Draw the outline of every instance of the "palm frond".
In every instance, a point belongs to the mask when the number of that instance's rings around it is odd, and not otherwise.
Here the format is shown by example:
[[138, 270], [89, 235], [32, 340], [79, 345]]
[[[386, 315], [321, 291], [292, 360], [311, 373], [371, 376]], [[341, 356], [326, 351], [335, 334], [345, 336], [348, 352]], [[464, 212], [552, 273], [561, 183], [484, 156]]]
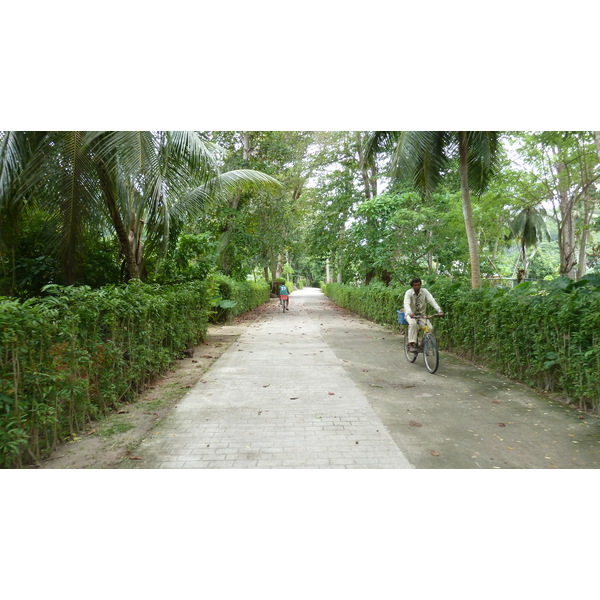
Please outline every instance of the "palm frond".
[[16, 177], [23, 165], [24, 148], [23, 147], [24, 137], [17, 132], [5, 131], [0, 134], [0, 205], [4, 204], [8, 198], [8, 191], [14, 184]]
[[408, 177], [412, 180], [418, 190], [422, 193], [428, 194], [442, 181], [450, 160], [447, 148], [449, 141], [448, 132], [407, 131], [409, 132], [402, 132], [391, 159], [392, 175], [396, 178]]
[[391, 151], [397, 142], [401, 132], [397, 131], [372, 131], [367, 134], [363, 148], [365, 161], [370, 162], [374, 161], [377, 155], [378, 154], [385, 151]]
[[38, 172], [38, 177], [32, 177], [35, 165], [39, 165], [41, 154], [40, 150], [47, 132], [9, 132], [0, 132], [0, 207], [19, 202], [27, 192], [31, 190], [34, 184], [44, 178]]
[[500, 144], [500, 136], [499, 132], [487, 131], [473, 131], [467, 132], [468, 148], [468, 163], [469, 187], [474, 193], [478, 194], [484, 191], [491, 178], [496, 172], [500, 165], [501, 157], [498, 151]]
[[205, 203], [213, 200], [218, 202], [231, 197], [238, 192], [249, 192], [266, 189], [277, 194], [282, 188], [281, 183], [276, 179], [262, 172], [248, 169], [239, 169], [220, 174], [204, 185], [196, 187], [188, 191], [182, 199], [181, 208], [192, 207], [201, 211]]
[[84, 143], [97, 158], [107, 164], [112, 174], [119, 170], [135, 176], [158, 168], [158, 142], [157, 135], [147, 131], [90, 131], [85, 134]]
[[541, 208], [537, 209], [530, 207], [526, 207], [516, 215], [514, 219], [509, 222], [510, 238], [517, 240], [524, 247], [533, 247], [538, 245], [545, 237], [548, 241], [551, 239], [545, 222], [546, 212]]

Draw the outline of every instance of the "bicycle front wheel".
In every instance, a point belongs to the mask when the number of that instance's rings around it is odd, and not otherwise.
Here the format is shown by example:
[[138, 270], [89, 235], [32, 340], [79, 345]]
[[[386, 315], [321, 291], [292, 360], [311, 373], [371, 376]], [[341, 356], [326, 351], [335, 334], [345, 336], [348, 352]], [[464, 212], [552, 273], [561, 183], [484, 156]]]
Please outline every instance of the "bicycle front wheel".
[[415, 352], [410, 352], [408, 348], [408, 342], [409, 344], [408, 335], [408, 327], [406, 327], [404, 333], [404, 351], [406, 359], [411, 363], [415, 362], [417, 357], [417, 353]]
[[439, 364], [439, 353], [436, 338], [430, 333], [424, 335], [423, 346], [423, 354], [425, 365], [429, 372], [433, 374], [437, 371]]

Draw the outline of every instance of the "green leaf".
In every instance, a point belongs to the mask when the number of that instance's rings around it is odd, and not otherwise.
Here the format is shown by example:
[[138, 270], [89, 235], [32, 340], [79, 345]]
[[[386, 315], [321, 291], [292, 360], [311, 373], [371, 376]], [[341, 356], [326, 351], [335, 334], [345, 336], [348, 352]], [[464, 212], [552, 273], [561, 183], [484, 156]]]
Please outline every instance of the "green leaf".
[[236, 306], [237, 302], [233, 300], [222, 300], [216, 305], [223, 309], [232, 308]]

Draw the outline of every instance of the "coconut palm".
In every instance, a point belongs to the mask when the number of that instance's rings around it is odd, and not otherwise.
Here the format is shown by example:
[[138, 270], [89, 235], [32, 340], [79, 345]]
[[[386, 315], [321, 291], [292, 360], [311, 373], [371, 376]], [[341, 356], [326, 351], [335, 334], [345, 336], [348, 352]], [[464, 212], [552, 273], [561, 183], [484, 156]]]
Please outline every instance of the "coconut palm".
[[385, 149], [390, 153], [390, 164], [392, 177], [409, 176], [418, 190], [427, 196], [443, 180], [452, 160], [458, 157], [461, 185], [463, 213], [470, 254], [472, 287], [479, 287], [481, 281], [478, 242], [473, 220], [471, 200], [471, 192], [482, 193], [497, 167], [499, 144], [499, 132], [445, 132], [409, 131], [407, 132], [372, 132], [368, 141], [366, 155], [370, 156]]
[[528, 248], [535, 248], [546, 238], [549, 242], [551, 238], [545, 222], [546, 213], [543, 208], [526, 207], [519, 212], [509, 224], [510, 232], [509, 238], [516, 240], [519, 245], [522, 268], [520, 280], [527, 274], [529, 259], [527, 255]]
[[275, 179], [257, 171], [241, 170], [220, 173], [218, 166], [218, 146], [205, 141], [195, 132], [3, 132], [0, 146], [0, 214], [17, 205], [24, 209], [43, 204], [58, 219], [56, 238], [67, 281], [73, 281], [83, 227], [103, 229], [117, 235], [129, 279], [141, 278], [143, 271], [144, 243], [151, 247], [161, 246], [165, 249], [185, 220], [197, 217], [208, 201], [219, 201], [238, 190], [266, 186], [278, 188], [279, 184]]

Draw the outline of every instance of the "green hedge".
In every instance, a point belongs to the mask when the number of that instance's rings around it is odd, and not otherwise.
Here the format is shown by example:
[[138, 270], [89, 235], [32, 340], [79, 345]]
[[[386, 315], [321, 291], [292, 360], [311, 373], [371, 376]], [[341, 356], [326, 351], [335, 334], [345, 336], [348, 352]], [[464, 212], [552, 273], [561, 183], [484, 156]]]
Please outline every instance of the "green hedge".
[[[487, 365], [511, 378], [536, 388], [559, 393], [570, 402], [598, 411], [600, 403], [600, 289], [595, 277], [575, 283], [563, 279], [546, 285], [525, 283], [511, 290], [499, 289], [471, 289], [446, 279], [440, 279], [430, 285], [423, 283], [433, 294], [445, 313], [445, 318], [436, 322], [436, 331], [441, 347]], [[396, 326], [396, 310], [401, 307], [405, 289], [375, 285], [360, 287], [327, 283], [322, 289], [333, 301], [378, 323]]]
[[140, 283], [92, 290], [87, 287], [53, 287], [47, 297], [20, 302], [13, 299], [0, 299], [0, 465], [6, 467], [18, 466], [44, 457], [62, 440], [82, 430], [86, 423], [131, 397], [152, 378], [166, 369], [188, 346], [197, 344], [205, 335], [210, 307], [209, 283], [191, 283], [175, 286], [153, 286]]
[[228, 320], [253, 309], [268, 301], [270, 297], [270, 290], [269, 286], [266, 282], [238, 281], [223, 275], [219, 275], [214, 277], [215, 285], [215, 294], [213, 300], [213, 305], [214, 309], [211, 315], [211, 322], [223, 322]]
[[[269, 300], [269, 285], [238, 281], [218, 276], [205, 282], [193, 282], [169, 286], [134, 284], [101, 288], [52, 286], [46, 289], [47, 297], [22, 301], [0, 297], [0, 467], [18, 467], [45, 457], [61, 441], [81, 431], [87, 423], [134, 396], [150, 380], [166, 370], [189, 346], [195, 345], [205, 337], [209, 318], [227, 319], [252, 309]], [[226, 300], [226, 308], [218, 307]]]

